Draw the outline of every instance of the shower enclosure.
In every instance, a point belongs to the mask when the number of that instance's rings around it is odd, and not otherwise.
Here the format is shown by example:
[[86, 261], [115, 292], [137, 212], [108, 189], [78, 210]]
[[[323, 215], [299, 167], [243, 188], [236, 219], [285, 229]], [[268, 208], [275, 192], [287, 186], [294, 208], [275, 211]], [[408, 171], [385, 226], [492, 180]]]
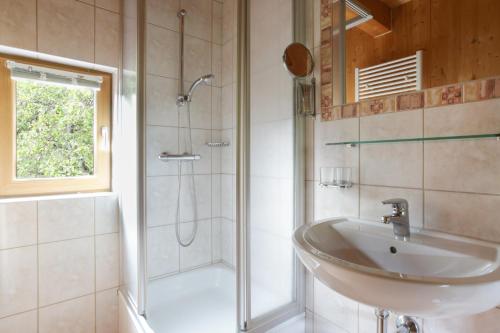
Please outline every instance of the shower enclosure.
[[303, 170], [303, 119], [295, 113], [293, 80], [283, 68], [281, 56], [288, 43], [305, 39], [304, 20], [300, 18], [302, 0], [273, 1], [215, 0], [166, 2], [162, 1], [124, 0], [124, 38], [122, 104], [124, 122], [137, 115], [138, 188], [128, 199], [130, 203], [137, 194], [137, 209], [130, 208], [124, 213], [122, 251], [123, 293], [154, 332], [230, 333], [240, 331], [263, 332], [304, 310], [304, 273], [293, 252], [291, 241], [292, 230], [304, 221]]

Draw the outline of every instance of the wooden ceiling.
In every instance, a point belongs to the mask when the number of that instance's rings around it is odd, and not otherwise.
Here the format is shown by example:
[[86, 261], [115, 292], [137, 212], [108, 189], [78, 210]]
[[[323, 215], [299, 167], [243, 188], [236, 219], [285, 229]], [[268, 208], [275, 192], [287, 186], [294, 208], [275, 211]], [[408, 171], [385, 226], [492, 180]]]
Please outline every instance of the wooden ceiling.
[[410, 0], [379, 0], [382, 2], [389, 6], [389, 7], [394, 8], [399, 6], [403, 4], [412, 1]]

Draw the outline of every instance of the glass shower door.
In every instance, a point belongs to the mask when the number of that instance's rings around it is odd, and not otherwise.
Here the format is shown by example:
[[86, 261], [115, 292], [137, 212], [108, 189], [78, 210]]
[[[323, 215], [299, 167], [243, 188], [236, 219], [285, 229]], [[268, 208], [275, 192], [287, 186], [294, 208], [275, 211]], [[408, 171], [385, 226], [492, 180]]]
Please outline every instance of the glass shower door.
[[246, 272], [245, 319], [241, 324], [250, 330], [258, 327], [262, 328], [299, 311], [298, 269], [291, 238], [295, 225], [295, 152], [295, 119], [293, 91], [293, 80], [283, 67], [282, 60], [283, 51], [293, 40], [293, 0], [253, 1], [248, 1], [247, 13], [249, 38], [248, 45], [249, 68], [247, 81], [249, 94], [246, 121], [248, 160], [246, 178], [247, 186], [246, 223], [243, 227], [246, 244], [243, 248]]

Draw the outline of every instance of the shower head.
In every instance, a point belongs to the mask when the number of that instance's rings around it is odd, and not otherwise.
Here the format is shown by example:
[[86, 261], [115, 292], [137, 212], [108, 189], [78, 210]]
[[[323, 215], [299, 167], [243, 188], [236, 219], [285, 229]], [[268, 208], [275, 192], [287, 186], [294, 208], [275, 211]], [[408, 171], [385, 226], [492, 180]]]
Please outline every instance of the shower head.
[[215, 77], [213, 74], [208, 74], [202, 76], [193, 82], [193, 83], [190, 87], [187, 94], [187, 98], [188, 102], [190, 102], [194, 91], [200, 84], [210, 84], [211, 82]]

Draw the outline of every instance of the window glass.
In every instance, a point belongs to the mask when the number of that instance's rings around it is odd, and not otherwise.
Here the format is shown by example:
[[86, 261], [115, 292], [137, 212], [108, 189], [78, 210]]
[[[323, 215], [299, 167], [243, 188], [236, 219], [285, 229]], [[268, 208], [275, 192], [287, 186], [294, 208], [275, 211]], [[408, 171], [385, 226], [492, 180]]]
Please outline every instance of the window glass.
[[15, 81], [16, 128], [15, 145], [16, 150], [15, 169], [17, 179], [43, 178], [94, 176], [95, 140], [94, 124], [96, 109], [96, 93], [94, 89], [81, 87], [75, 87], [41, 83], [34, 81]]

